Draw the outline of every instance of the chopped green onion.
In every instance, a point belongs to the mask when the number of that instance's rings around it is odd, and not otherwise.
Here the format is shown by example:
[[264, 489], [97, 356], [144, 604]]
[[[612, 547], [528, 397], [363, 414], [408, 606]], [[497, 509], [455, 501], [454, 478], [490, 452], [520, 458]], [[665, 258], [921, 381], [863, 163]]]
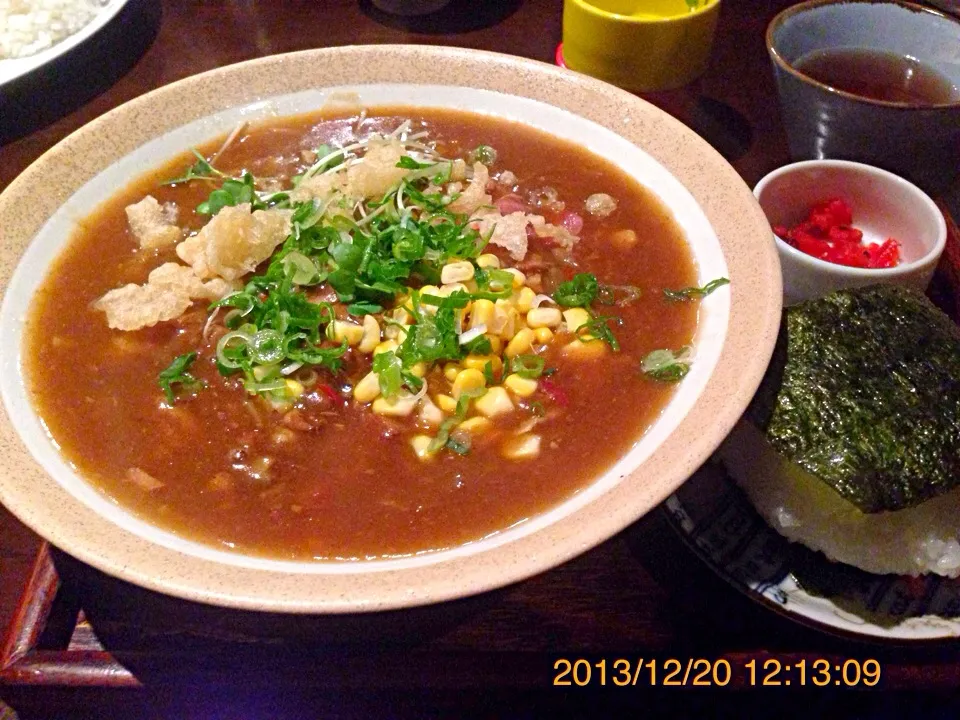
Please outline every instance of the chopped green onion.
[[262, 393], [286, 389], [286, 382], [281, 378], [278, 378], [260, 382], [248, 380], [244, 382], [244, 386], [247, 391], [252, 394]]
[[464, 350], [467, 354], [488, 355], [492, 353], [492, 345], [490, 339], [484, 335], [481, 334], [468, 342], [462, 346]]
[[229, 178], [224, 181], [219, 189], [214, 190], [210, 195], [207, 201], [201, 203], [196, 209], [198, 213], [203, 214], [216, 215], [223, 207], [239, 205], [245, 203], [251, 203], [251, 210], [265, 208], [266, 204], [260, 201], [255, 190], [253, 176], [248, 172], [244, 172], [241, 178]]
[[497, 151], [491, 146], [482, 144], [469, 153], [468, 158], [470, 163], [480, 162], [488, 167], [496, 163], [498, 155]]
[[372, 371], [378, 375], [380, 392], [388, 401], [398, 396], [403, 383], [403, 363], [395, 351], [377, 353], [373, 358]]
[[298, 285], [305, 286], [316, 284], [320, 278], [320, 274], [314, 261], [302, 253], [297, 251], [293, 251], [286, 254], [281, 261], [284, 269], [285, 273], [290, 275], [292, 282]]
[[729, 284], [729, 279], [723, 277], [712, 280], [702, 287], [689, 287], [677, 290], [664, 289], [663, 292], [667, 299], [676, 302], [702, 298], [707, 296], [720, 287]]
[[240, 311], [241, 316], [245, 316], [253, 310], [256, 304], [255, 300], [248, 292], [237, 292], [231, 294], [212, 304], [209, 309], [214, 309], [220, 307], [230, 307], [235, 308]]
[[190, 150], [197, 159], [196, 163], [188, 168], [184, 175], [162, 182], [161, 185], [170, 185], [183, 183], [187, 183], [193, 180], [201, 179], [208, 180], [223, 177], [223, 173], [215, 169], [207, 159], [195, 149]]
[[576, 335], [582, 342], [601, 341], [607, 342], [611, 347], [614, 352], [619, 352], [620, 346], [615, 336], [607, 323], [612, 321], [619, 325], [622, 324], [622, 318], [615, 316], [593, 316], [591, 320], [577, 328]]
[[[640, 289], [635, 286], [627, 285], [614, 285], [600, 284], [598, 290], [597, 301], [604, 305], [614, 305], [623, 306], [631, 303], [638, 299], [642, 294]], [[618, 298], [618, 292], [621, 296]]]
[[361, 301], [350, 304], [347, 308], [348, 313], [355, 316], [360, 316], [379, 313], [383, 311], [383, 306], [378, 304], [366, 301]]
[[452, 451], [460, 455], [464, 455], [468, 454], [471, 447], [471, 439], [469, 434], [464, 433], [458, 438], [456, 432], [448, 437], [445, 446]]
[[544, 359], [539, 356], [531, 354], [521, 354], [511, 358], [509, 362], [509, 372], [526, 379], [537, 379], [543, 374], [545, 363]]
[[249, 353], [255, 362], [263, 364], [269, 364], [276, 363], [283, 359], [286, 353], [283, 342], [284, 338], [280, 331], [269, 329], [259, 331], [253, 335], [248, 344]]
[[189, 373], [189, 369], [198, 356], [195, 351], [176, 357], [167, 368], [160, 372], [158, 376], [158, 384], [164, 392], [168, 403], [172, 405], [176, 401], [177, 393], [173, 386], [178, 385], [189, 391], [197, 391], [206, 384]]
[[565, 307], [588, 307], [597, 296], [599, 285], [597, 279], [593, 274], [585, 273], [579, 273], [571, 280], [560, 284], [554, 292], [553, 297], [558, 304]]
[[240, 330], [235, 330], [225, 334], [219, 339], [216, 350], [216, 354], [217, 362], [222, 366], [229, 369], [240, 369], [243, 365], [238, 358], [241, 354], [245, 355], [246, 349], [252, 339], [252, 335]]
[[483, 369], [483, 373], [485, 381], [488, 386], [492, 386], [496, 382], [493, 370], [493, 366], [492, 361], [487, 360], [484, 364]]
[[676, 354], [668, 349], [659, 349], [651, 352], [641, 361], [641, 371], [652, 379], [663, 382], [677, 382], [687, 375], [691, 365], [686, 358], [690, 348], [684, 348]]
[[417, 161], [413, 158], [408, 156], [402, 156], [396, 166], [396, 167], [406, 169], [416, 170], [431, 167], [436, 163], [428, 162], [422, 163]]
[[464, 390], [458, 399], [453, 416], [443, 421], [440, 426], [437, 435], [428, 446], [428, 452], [434, 452], [444, 447], [447, 447], [451, 436], [451, 430], [466, 418], [470, 401], [485, 394], [487, 388], [479, 388], [472, 390]]

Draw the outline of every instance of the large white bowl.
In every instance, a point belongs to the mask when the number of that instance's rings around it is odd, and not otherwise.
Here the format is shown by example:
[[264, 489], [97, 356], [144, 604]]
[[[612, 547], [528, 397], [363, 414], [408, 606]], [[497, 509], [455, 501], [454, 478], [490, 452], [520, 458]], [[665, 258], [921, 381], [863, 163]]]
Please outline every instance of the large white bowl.
[[[106, 572], [153, 589], [195, 600], [243, 608], [297, 612], [341, 612], [379, 610], [434, 602], [495, 588], [554, 566], [607, 539], [666, 498], [710, 455], [743, 411], [767, 366], [780, 316], [780, 276], [766, 221], [747, 187], [716, 152], [684, 126], [643, 101], [597, 81], [543, 64], [489, 53], [426, 47], [380, 46], [311, 51], [245, 63], [184, 80], [135, 100], [86, 126], [44, 155], [0, 196], [0, 223], [5, 237], [0, 252], [0, 286], [7, 291], [0, 313], [0, 382], [6, 413], [0, 416], [0, 500], [24, 522], [59, 547]], [[230, 554], [185, 539], [144, 522], [99, 494], [61, 458], [32, 407], [20, 373], [21, 333], [30, 299], [75, 222], [121, 185], [181, 150], [229, 130], [239, 122], [313, 110], [335, 91], [357, 92], [365, 104], [464, 108], [523, 122], [583, 145], [614, 162], [660, 196], [685, 231], [703, 281], [727, 275], [732, 283], [702, 303], [694, 366], [655, 425], [611, 470], [563, 504], [512, 528], [458, 548], [389, 561], [346, 563], [297, 563]]]

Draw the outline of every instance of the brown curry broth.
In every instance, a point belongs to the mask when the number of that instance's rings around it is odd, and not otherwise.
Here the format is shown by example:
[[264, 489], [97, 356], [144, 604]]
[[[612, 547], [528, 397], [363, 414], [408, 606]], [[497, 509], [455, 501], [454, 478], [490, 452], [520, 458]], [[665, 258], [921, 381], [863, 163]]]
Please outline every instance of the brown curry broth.
[[[644, 295], [633, 305], [616, 309], [625, 322], [615, 330], [623, 350], [592, 363], [566, 360], [555, 348], [547, 352], [547, 365], [559, 368], [551, 380], [570, 397], [562, 416], [537, 426], [543, 440], [539, 459], [514, 463], [501, 458], [497, 442], [482, 438], [465, 458], [446, 452], [428, 462], [419, 461], [408, 446], [408, 433], [384, 433], [384, 420], [347, 402], [331, 424], [279, 446], [270, 437], [280, 415], [261, 409], [265, 424], [259, 428], [236, 381], [222, 381], [206, 353], [195, 368], [209, 388], [165, 410], [155, 378], [174, 356], [198, 348], [204, 313], [198, 302], [188, 319], [130, 333], [108, 330], [102, 313], [90, 309], [90, 303], [110, 289], [128, 282], [144, 282], [149, 271], [176, 254], [139, 254], [122, 209], [147, 194], [181, 205], [180, 224], [196, 229], [206, 220], [191, 211], [212, 189], [201, 181], [178, 187], [158, 187], [158, 181], [178, 175], [192, 160], [187, 154], [124, 189], [84, 220], [39, 292], [29, 324], [29, 368], [35, 405], [65, 456], [105, 494], [143, 518], [191, 539], [254, 554], [291, 559], [380, 557], [459, 545], [508, 527], [553, 507], [590, 483], [633, 445], [664, 407], [674, 388], [642, 378], [637, 366], [646, 353], [656, 348], [677, 348], [690, 342], [696, 326], [696, 303], [665, 303], [660, 289], [693, 285], [696, 273], [680, 229], [656, 199], [612, 164], [574, 145], [521, 125], [459, 112], [390, 110], [398, 116], [426, 119], [435, 139], [456, 138], [464, 150], [485, 142], [499, 151], [495, 169], [511, 169], [525, 190], [552, 184], [570, 209], [582, 208], [587, 195], [603, 191], [619, 199], [619, 209], [606, 221], [587, 216], [575, 258], [604, 282], [640, 285]], [[245, 167], [259, 175], [293, 171], [301, 151], [332, 137], [343, 138], [350, 125], [309, 115], [257, 128], [218, 159], [218, 168], [235, 173]], [[231, 468], [231, 453], [246, 442], [250, 457], [272, 456], [271, 482], [258, 483], [235, 475], [228, 489], [212, 489], [210, 478]], [[614, 251], [604, 237], [618, 228], [635, 228], [641, 240], [632, 251]], [[135, 466], [163, 481], [164, 487], [148, 492], [124, 477]], [[515, 413], [506, 425], [526, 419], [527, 413]], [[210, 155], [220, 144], [213, 141], [202, 149]], [[392, 129], [400, 120], [386, 120], [382, 126]]]

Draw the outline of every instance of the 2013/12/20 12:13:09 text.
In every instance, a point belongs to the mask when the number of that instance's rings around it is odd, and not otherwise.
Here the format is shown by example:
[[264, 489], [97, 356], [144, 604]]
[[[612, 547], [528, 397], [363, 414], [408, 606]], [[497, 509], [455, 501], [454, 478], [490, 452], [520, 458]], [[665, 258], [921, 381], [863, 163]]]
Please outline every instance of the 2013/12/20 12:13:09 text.
[[723, 658], [712, 660], [704, 658], [683, 660], [672, 658], [662, 660], [617, 658], [613, 659], [559, 658], [554, 662], [553, 686], [613, 686], [618, 687], [657, 686], [722, 687], [730, 685], [756, 687], [796, 686], [803, 687], [877, 687], [881, 678], [881, 665], [876, 659], [800, 659], [789, 663], [769, 657], [762, 660], [754, 658], [735, 668], [733, 663]]

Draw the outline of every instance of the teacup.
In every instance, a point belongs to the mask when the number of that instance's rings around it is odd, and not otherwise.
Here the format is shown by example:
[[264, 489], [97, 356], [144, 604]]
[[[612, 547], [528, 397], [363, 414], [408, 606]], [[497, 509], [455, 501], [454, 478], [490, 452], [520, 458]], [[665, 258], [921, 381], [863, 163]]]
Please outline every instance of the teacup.
[[[864, 0], [814, 0], [791, 7], [775, 17], [767, 29], [766, 40], [777, 80], [791, 155], [796, 160], [833, 158], [859, 161], [882, 167], [909, 179], [935, 195], [948, 187], [960, 172], [960, 59], [960, 21], [936, 11], [907, 2]], [[812, 54], [851, 49], [875, 51], [910, 58], [943, 77], [954, 89], [944, 102], [895, 102], [857, 94], [820, 82], [802, 70]]]
[[687, 84], [704, 72], [708, 62], [719, 14], [720, 0], [565, 0], [563, 19], [563, 58], [565, 66], [633, 91], [651, 91], [675, 88]]

